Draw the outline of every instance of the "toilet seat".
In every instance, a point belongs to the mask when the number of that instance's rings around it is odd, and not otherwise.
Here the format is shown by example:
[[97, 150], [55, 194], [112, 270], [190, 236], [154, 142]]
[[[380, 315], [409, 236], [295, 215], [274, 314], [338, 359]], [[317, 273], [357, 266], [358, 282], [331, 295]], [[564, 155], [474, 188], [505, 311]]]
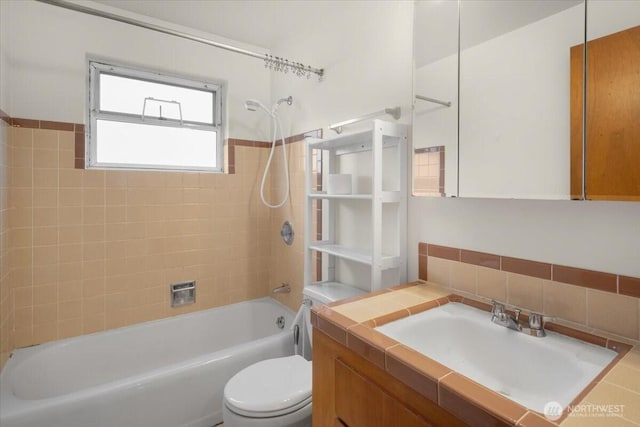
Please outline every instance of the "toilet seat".
[[242, 370], [227, 382], [224, 391], [225, 405], [233, 412], [239, 415], [254, 418], [262, 418], [282, 416], [296, 411], [311, 403], [312, 373], [312, 366], [311, 362], [298, 355], [265, 360], [256, 363]]

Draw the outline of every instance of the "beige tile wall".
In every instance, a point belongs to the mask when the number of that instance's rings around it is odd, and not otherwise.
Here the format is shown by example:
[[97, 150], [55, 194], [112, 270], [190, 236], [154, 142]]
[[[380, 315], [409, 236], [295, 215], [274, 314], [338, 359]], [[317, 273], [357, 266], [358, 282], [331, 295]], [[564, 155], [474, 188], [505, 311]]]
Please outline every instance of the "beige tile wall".
[[[273, 210], [271, 217], [271, 241], [272, 269], [269, 285], [271, 289], [287, 282], [291, 287], [291, 293], [274, 295], [279, 300], [294, 310], [299, 308], [302, 298], [303, 281], [304, 239], [303, 235], [304, 219], [305, 190], [304, 186], [305, 180], [304, 173], [305, 167], [303, 142], [297, 142], [286, 145], [289, 159], [290, 189], [290, 202], [281, 208]], [[275, 154], [271, 169], [273, 182], [270, 194], [270, 203], [274, 204], [280, 202], [285, 189], [285, 181], [283, 173], [283, 162], [279, 148]], [[283, 223], [287, 220], [291, 222], [296, 233], [293, 244], [289, 246], [284, 243], [280, 236], [280, 230]]]
[[457, 293], [487, 300], [493, 299], [504, 302], [527, 311], [539, 312], [552, 318], [556, 322], [635, 343], [640, 342], [640, 298], [622, 295], [525, 275], [513, 273], [437, 257], [429, 256], [427, 261], [428, 267], [428, 280], [450, 288]]
[[[11, 163], [7, 169], [12, 184], [9, 197], [11, 209], [3, 210], [3, 218], [8, 216], [11, 239], [11, 267], [2, 280], [2, 354], [14, 348], [112, 328], [269, 295], [271, 288], [282, 282], [289, 282], [295, 291], [279, 298], [297, 310], [302, 287], [303, 157], [302, 142], [287, 145], [291, 155], [291, 202], [281, 209], [272, 211], [262, 205], [259, 198], [259, 184], [269, 151], [263, 148], [236, 146], [235, 151], [235, 174], [81, 170], [74, 168], [74, 132], [12, 127], [7, 130]], [[194, 279], [198, 282], [197, 303], [184, 308], [172, 309], [169, 305], [169, 283]], [[291, 220], [296, 228], [296, 243], [287, 248], [279, 238], [280, 224], [285, 219]], [[279, 196], [281, 181], [271, 189], [273, 197]], [[273, 171], [280, 171], [281, 163], [276, 159]], [[2, 235], [8, 234], [3, 224]]]

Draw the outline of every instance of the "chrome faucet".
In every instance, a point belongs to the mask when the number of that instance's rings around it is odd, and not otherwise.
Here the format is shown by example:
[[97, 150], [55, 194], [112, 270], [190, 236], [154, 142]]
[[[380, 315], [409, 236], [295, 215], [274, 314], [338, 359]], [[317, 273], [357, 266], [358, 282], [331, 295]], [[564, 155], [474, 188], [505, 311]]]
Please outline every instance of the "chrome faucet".
[[522, 327], [520, 326], [519, 321], [520, 310], [516, 309], [515, 312], [515, 317], [513, 317], [506, 312], [504, 304], [499, 303], [493, 300], [492, 301], [492, 322], [516, 331], [521, 331]]
[[516, 331], [522, 332], [535, 337], [543, 337], [547, 335], [544, 329], [544, 323], [542, 314], [534, 313], [530, 313], [528, 316], [528, 327], [523, 327], [520, 323], [520, 319], [521, 309], [515, 309], [513, 317], [506, 312], [504, 304], [492, 300], [492, 316], [491, 320], [492, 322]]
[[529, 326], [528, 331], [529, 335], [538, 337], [542, 337], [546, 336], [546, 333], [544, 329], [543, 315], [535, 313], [530, 313], [529, 318]]

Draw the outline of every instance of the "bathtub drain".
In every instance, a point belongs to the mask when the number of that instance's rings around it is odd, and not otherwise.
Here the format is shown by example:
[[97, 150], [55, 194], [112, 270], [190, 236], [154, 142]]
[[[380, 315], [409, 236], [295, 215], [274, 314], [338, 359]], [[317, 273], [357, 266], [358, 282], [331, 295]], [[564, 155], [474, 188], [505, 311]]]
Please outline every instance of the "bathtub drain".
[[283, 329], [285, 326], [285, 320], [284, 316], [279, 316], [276, 321], [276, 326], [277, 324], [278, 328]]

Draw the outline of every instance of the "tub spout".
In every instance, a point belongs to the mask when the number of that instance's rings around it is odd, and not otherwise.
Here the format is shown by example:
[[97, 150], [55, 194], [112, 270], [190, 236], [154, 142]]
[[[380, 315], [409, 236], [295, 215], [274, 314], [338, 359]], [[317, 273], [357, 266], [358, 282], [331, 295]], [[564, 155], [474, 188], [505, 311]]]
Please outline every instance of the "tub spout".
[[282, 283], [281, 286], [274, 288], [272, 292], [275, 293], [290, 293], [291, 291], [290, 285], [287, 283]]

